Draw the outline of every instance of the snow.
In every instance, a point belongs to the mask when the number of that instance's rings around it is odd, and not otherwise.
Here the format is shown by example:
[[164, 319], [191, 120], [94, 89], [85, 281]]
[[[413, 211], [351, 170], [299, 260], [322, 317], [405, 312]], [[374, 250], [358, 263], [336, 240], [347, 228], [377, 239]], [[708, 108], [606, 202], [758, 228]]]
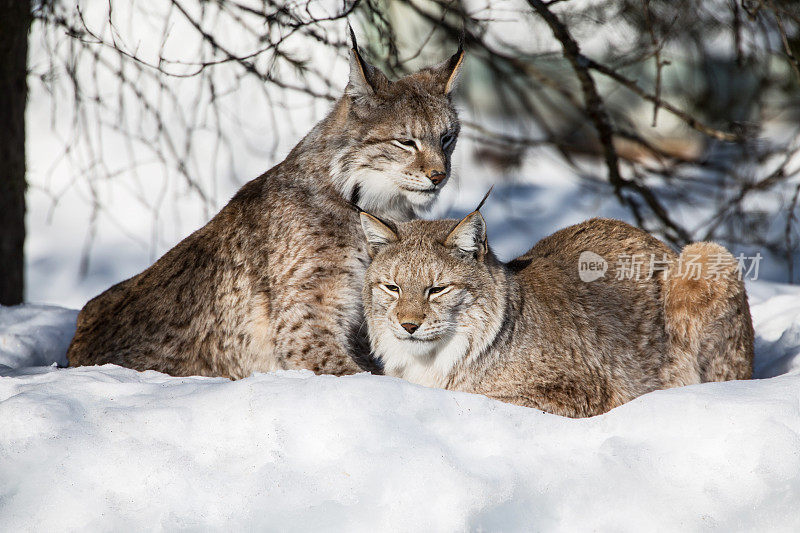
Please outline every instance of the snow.
[[[350, 531], [469, 530], [748, 530], [799, 531], [800, 523], [800, 288], [757, 280], [748, 284], [756, 337], [755, 380], [694, 386], [651, 393], [594, 419], [572, 420], [467, 394], [424, 388], [393, 378], [365, 374], [340, 378], [295, 371], [260, 374], [236, 382], [209, 378], [180, 378], [110, 366], [63, 369], [77, 311], [36, 303], [0, 309], [0, 530], [346, 530]], [[321, 102], [291, 101], [284, 115], [253, 86], [220, 91], [226, 118], [222, 129], [240, 141], [214, 160], [214, 142], [202, 136], [195, 143], [197, 180], [212, 192], [209, 206], [197, 200], [176, 176], [148, 163], [99, 184], [86, 173], [95, 159], [71, 161], [64, 154], [65, 139], [73, 139], [69, 109], [51, 105], [70, 99], [69, 92], [52, 95], [39, 83], [31, 83], [27, 115], [29, 167], [26, 300], [78, 307], [105, 288], [140, 271], [211, 217], [242, 184], [276, 163], [327, 109]], [[492, 246], [504, 260], [515, 257], [555, 230], [597, 215], [631, 219], [608, 192], [593, 188], [550, 149], [533, 151], [512, 175], [502, 176], [473, 155], [477, 144], [463, 135], [453, 161], [453, 178], [431, 216], [462, 216], [474, 208], [492, 183], [496, 187], [484, 210]], [[118, 137], [106, 133], [107, 163], [113, 171], [128, 168]], [[30, 55], [33, 72], [44, 72], [47, 62], [40, 29], [34, 28]], [[331, 77], [346, 81], [346, 61], [330, 52]], [[761, 278], [785, 278], [781, 264], [765, 260]], [[93, 194], [102, 200], [94, 235], [89, 229]], [[488, 119], [463, 108], [462, 117], [486, 123]], [[148, 161], [149, 151], [136, 149], [136, 161]]]
[[502, 403], [481, 396], [420, 387], [395, 378], [363, 374], [339, 378], [303, 372], [274, 372], [233, 382], [220, 378], [175, 378], [151, 371], [141, 373], [112, 365], [63, 369], [64, 353], [75, 325], [75, 311], [36, 305], [0, 308], [0, 485], [0, 530], [129, 530], [134, 529], [411, 531], [416, 530], [746, 530], [797, 531], [800, 521], [800, 288], [754, 281], [748, 285], [757, 335], [757, 377], [769, 379], [699, 385], [651, 393], [597, 418], [574, 420]]
[[63, 366], [67, 365], [66, 350], [75, 330], [77, 311], [44, 305], [26, 305], [13, 308], [0, 307], [0, 370], [24, 367], [48, 365], [54, 363]]

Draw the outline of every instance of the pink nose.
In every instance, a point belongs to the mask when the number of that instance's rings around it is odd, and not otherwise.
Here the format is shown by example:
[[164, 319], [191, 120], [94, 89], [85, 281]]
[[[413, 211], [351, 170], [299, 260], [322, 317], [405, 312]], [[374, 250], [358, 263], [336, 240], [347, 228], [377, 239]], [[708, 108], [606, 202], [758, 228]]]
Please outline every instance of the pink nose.
[[439, 171], [432, 171], [430, 175], [428, 176], [430, 180], [434, 185], [435, 186], [442, 182], [446, 176], [445, 172]]
[[409, 334], [413, 334], [419, 327], [419, 325], [414, 323], [408, 322], [406, 322], [401, 324], [401, 325]]

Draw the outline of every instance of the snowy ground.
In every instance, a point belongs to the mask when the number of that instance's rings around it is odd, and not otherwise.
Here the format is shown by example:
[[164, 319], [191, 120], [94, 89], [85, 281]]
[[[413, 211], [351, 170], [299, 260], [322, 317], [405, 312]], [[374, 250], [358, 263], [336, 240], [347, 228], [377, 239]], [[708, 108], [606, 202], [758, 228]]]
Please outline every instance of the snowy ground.
[[33, 305], [0, 309], [0, 531], [111, 530], [406, 530], [721, 530], [798, 531], [800, 517], [800, 288], [757, 281], [749, 286], [757, 336], [757, 380], [695, 386], [648, 394], [603, 416], [581, 420], [568, 419], [467, 394], [422, 388], [397, 379], [364, 374], [342, 378], [299, 372], [266, 373], [235, 382], [206, 378], [173, 378], [152, 371], [141, 373], [113, 366], [65, 369], [44, 365], [65, 363], [64, 353], [74, 327], [76, 311]]
[[[393, 378], [362, 375], [340, 378], [295, 372], [258, 375], [237, 382], [204, 378], [173, 378], [154, 372], [139, 373], [118, 367], [63, 369], [66, 347], [74, 330], [76, 311], [46, 305], [0, 308], [0, 531], [35, 530], [345, 530], [349, 531], [552, 530], [800, 530], [800, 288], [760, 281], [748, 285], [757, 335], [756, 381], [695, 386], [650, 394], [602, 416], [585, 420], [567, 419], [466, 394], [426, 389]], [[199, 216], [176, 225], [152, 256], [115, 235], [103, 222], [86, 278], [78, 275], [85, 210], [79, 200], [65, 195], [49, 221], [47, 199], [34, 189], [31, 199], [27, 300], [78, 307], [95, 294], [136, 273], [203, 222]], [[506, 260], [526, 251], [540, 238], [564, 226], [598, 215], [626, 218], [614, 200], [589, 189], [556, 161], [541, 157], [527, 162], [514, 182], [498, 183], [484, 211], [493, 248]], [[432, 216], [460, 216], [473, 209], [494, 179], [489, 170], [469, 158], [469, 144], [460, 142], [457, 175]], [[132, 234], [148, 235], [149, 218], [123, 209]], [[248, 180], [259, 173], [250, 169], [239, 172]], [[767, 261], [761, 275], [771, 277]]]
[[[567, 419], [466, 394], [426, 389], [392, 378], [363, 375], [338, 378], [291, 372], [258, 375], [236, 382], [204, 378], [173, 378], [153, 372], [139, 373], [118, 367], [63, 369], [65, 352], [78, 312], [44, 304], [0, 309], [0, 530], [320, 530], [678, 530], [800, 530], [800, 288], [760, 281], [748, 285], [758, 339], [755, 381], [695, 386], [650, 394], [602, 416], [585, 420]], [[137, 272], [203, 222], [196, 218], [177, 225], [152, 256], [102, 228], [85, 278], [77, 276], [85, 212], [79, 201], [66, 195], [49, 222], [47, 203], [36, 190], [31, 192], [28, 300], [78, 307], [95, 294]], [[485, 209], [491, 244], [505, 260], [518, 255], [552, 231], [595, 215], [625, 217], [615, 202], [587, 188], [555, 162], [540, 158], [527, 162], [515, 183], [499, 183]], [[492, 180], [488, 170], [470, 160], [462, 143], [457, 180], [447, 188], [435, 215], [461, 216], [475, 207]], [[148, 235], [148, 217], [125, 212], [133, 234]]]
[[[118, 367], [63, 369], [66, 348], [74, 329], [76, 311], [44, 304], [0, 309], [0, 532], [74, 530], [429, 530], [800, 530], [800, 289], [761, 281], [748, 285], [756, 329], [756, 381], [695, 386], [650, 394], [598, 418], [571, 420], [470, 395], [423, 388], [392, 378], [363, 375], [339, 378], [294, 372], [259, 375], [235, 382], [204, 378], [173, 378], [154, 372], [139, 373]], [[89, 191], [90, 178], [63, 158], [72, 121], [64, 105], [54, 107], [42, 84], [32, 82], [28, 110], [28, 178], [27, 301], [78, 307], [112, 284], [137, 273], [210, 218], [177, 180], [162, 182], [151, 167], [123, 173]], [[474, 145], [464, 137], [456, 150], [453, 179], [433, 216], [461, 216], [473, 208], [491, 183], [497, 185], [484, 211], [493, 248], [506, 260], [519, 254], [556, 229], [598, 215], [627, 218], [616, 202], [574, 177], [576, 172], [546, 150], [539, 151], [512, 176], [501, 177], [472, 156]], [[245, 182], [276, 163], [325, 111], [324, 106], [303, 103], [277, 125], [268, 118], [273, 110], [245, 87], [231, 94], [226, 114], [248, 126], [230, 155], [231, 169], [198, 166], [198, 180], [214, 191], [212, 214]], [[37, 37], [32, 39], [31, 62], [34, 72], [43, 71], [46, 60]], [[94, 193], [104, 205], [94, 234], [88, 230]], [[780, 279], [779, 264], [762, 264], [761, 279]], [[199, 139], [198, 151], [212, 153], [214, 144]], [[118, 139], [105, 138], [110, 150], [122, 153]], [[125, 167], [125, 160], [108, 159], [113, 171]], [[335, 66], [346, 81], [346, 66], [341, 57]], [[81, 265], [82, 250], [90, 250], [91, 262]], [[131, 191], [138, 191], [148, 202], [133, 201]], [[265, 154], [277, 142], [274, 161]]]

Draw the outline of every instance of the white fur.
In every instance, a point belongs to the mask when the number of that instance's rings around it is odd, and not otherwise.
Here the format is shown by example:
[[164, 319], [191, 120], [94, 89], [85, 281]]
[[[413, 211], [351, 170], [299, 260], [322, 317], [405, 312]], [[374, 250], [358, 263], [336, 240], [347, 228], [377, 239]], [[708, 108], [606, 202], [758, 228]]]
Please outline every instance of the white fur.
[[[360, 217], [362, 228], [369, 243], [372, 247], [379, 247], [387, 244], [396, 241], [398, 237], [391, 229], [370, 215], [361, 212]], [[392, 292], [384, 285], [380, 285], [380, 288], [395, 298], [397, 293]]]
[[[364, 169], [350, 173], [342, 172], [341, 156], [336, 156], [331, 165], [331, 173], [336, 187], [344, 198], [350, 198], [355, 188], [359, 186], [359, 207], [378, 216], [400, 222], [407, 221], [429, 208], [437, 198], [439, 189], [431, 192], [423, 192], [430, 188], [430, 182], [425, 178], [414, 178], [400, 174], [396, 176], [392, 174], [375, 170]], [[412, 189], [419, 189], [415, 191], [402, 190], [401, 186]]]
[[476, 212], [469, 215], [455, 228], [447, 240], [463, 251], [470, 253], [479, 250], [481, 244], [485, 239], [485, 224], [483, 218], [479, 213]]
[[[481, 306], [475, 305], [471, 297], [460, 304], [465, 306], [465, 311], [458, 321], [460, 325], [441, 321], [430, 325], [423, 323], [413, 336], [414, 340], [388, 317], [388, 313], [379, 318], [368, 316], [370, 338], [375, 354], [383, 361], [385, 374], [401, 378], [424, 386], [446, 388], [453, 374], [456, 365], [462, 362], [466, 364], [483, 353], [494, 340], [501, 328], [505, 317], [505, 310], [499, 313], [487, 313]], [[423, 340], [430, 337], [430, 341]]]
[[[396, 299], [400, 296], [398, 293], [390, 290], [386, 285], [382, 284], [378, 287], [385, 292], [393, 298]], [[374, 241], [369, 241], [372, 242]]]
[[413, 146], [408, 146], [402, 143], [398, 140], [393, 140], [392, 143], [396, 146], [400, 147], [402, 149], [413, 153], [417, 151], [418, 150], [419, 142], [418, 140], [411, 138], [409, 138], [409, 140], [414, 141], [415, 145]]
[[384, 328], [376, 339], [376, 353], [384, 363], [384, 372], [388, 375], [399, 377], [423, 386], [444, 388], [448, 378], [454, 366], [465, 357], [469, 349], [470, 341], [468, 334], [463, 331], [458, 331], [446, 340], [440, 341], [417, 341], [401, 339], [391, 332], [389, 328]]

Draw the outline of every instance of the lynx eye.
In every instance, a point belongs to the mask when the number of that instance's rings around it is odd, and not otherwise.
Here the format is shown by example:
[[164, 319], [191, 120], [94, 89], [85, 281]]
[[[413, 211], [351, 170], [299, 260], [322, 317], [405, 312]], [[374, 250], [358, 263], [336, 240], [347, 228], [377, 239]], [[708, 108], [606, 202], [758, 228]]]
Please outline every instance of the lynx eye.
[[415, 140], [411, 139], [407, 139], [403, 138], [404, 139], [395, 139], [393, 142], [400, 146], [401, 148], [408, 149], [417, 149], [417, 144]]
[[436, 286], [428, 288], [428, 295], [431, 299], [450, 291], [453, 286]]
[[455, 139], [455, 137], [449, 132], [442, 135], [440, 141], [441, 145], [444, 150], [447, 150], [452, 144]]
[[399, 295], [400, 289], [398, 286], [391, 284], [382, 284], [381, 283], [380, 288], [389, 294], [395, 297]]

